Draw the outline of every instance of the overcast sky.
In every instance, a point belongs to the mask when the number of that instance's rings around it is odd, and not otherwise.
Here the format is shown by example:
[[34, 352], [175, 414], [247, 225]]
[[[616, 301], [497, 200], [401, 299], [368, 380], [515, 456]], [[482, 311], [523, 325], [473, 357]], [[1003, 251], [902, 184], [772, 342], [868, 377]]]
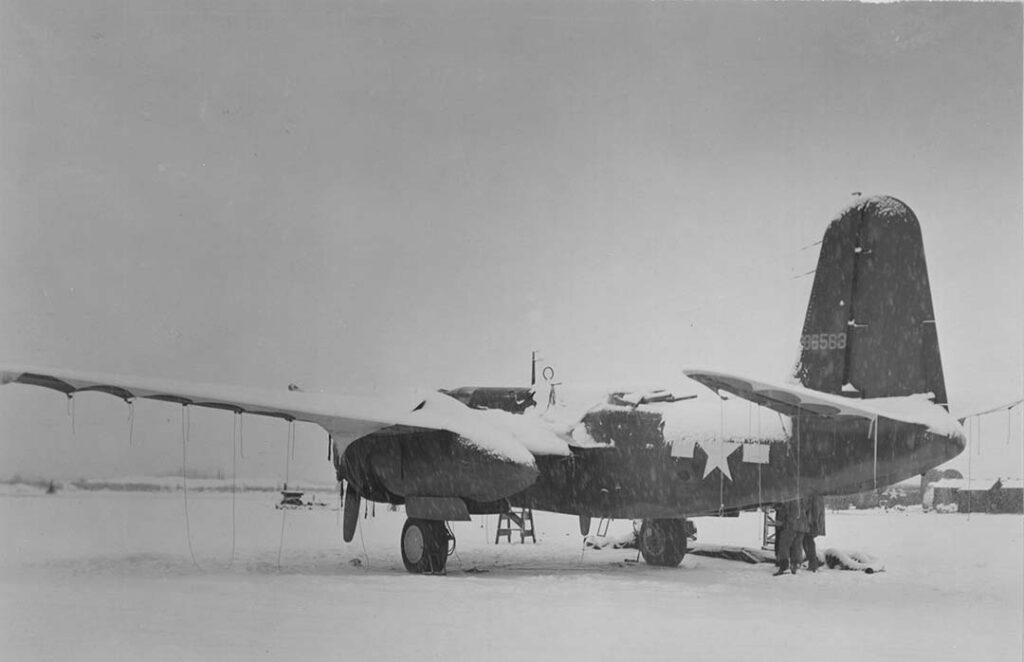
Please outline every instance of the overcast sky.
[[[669, 380], [687, 366], [715, 367], [780, 380], [792, 369], [809, 288], [817, 250], [808, 248], [854, 191], [892, 194], [907, 203], [921, 219], [950, 401], [963, 409], [995, 404], [1021, 395], [1023, 329], [1021, 4], [928, 5], [593, 3], [48, 2], [3, 0], [0, 18], [0, 361], [272, 388], [292, 382], [330, 391], [527, 383], [534, 348], [568, 381]], [[0, 475], [19, 471], [73, 475], [171, 470], [180, 465], [179, 412], [169, 404], [139, 404], [133, 446], [128, 447], [125, 404], [97, 395], [77, 397], [72, 437], [63, 395], [11, 386], [0, 391]], [[983, 425], [988, 441], [973, 460], [993, 475], [1020, 474], [1020, 408]], [[230, 462], [231, 415], [193, 412], [194, 437], [218, 438], [218, 451], [197, 450], [196, 463], [218, 467]], [[303, 429], [299, 466], [329, 477], [320, 432]], [[283, 464], [283, 423], [252, 423], [253, 449], [264, 434], [267, 457]]]

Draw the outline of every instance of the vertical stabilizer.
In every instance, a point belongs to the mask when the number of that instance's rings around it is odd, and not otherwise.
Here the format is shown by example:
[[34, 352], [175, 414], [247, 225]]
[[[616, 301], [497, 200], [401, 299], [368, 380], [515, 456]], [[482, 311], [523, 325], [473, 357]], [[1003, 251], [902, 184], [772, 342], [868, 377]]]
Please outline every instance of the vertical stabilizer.
[[804, 386], [815, 390], [873, 398], [931, 392], [940, 405], [947, 402], [929, 283], [919, 222], [913, 212], [903, 202], [888, 196], [860, 197], [829, 224], [824, 236], [800, 343], [801, 351], [794, 377]]

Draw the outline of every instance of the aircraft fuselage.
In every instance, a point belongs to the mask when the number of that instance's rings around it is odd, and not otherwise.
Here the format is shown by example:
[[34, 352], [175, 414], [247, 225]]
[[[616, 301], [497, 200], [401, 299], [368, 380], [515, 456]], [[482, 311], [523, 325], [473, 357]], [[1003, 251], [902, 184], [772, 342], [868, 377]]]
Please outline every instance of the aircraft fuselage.
[[[724, 451], [729, 476], [717, 466], [709, 471], [710, 453], [698, 444], [691, 458], [672, 456], [672, 446], [652, 434], [640, 446], [576, 449], [571, 457], [538, 457], [540, 474], [536, 483], [512, 499], [513, 504], [558, 512], [603, 517], [640, 519], [706, 515], [784, 502], [808, 495], [849, 494], [886, 486], [919, 474], [962, 451], [958, 442], [926, 432], [921, 426], [882, 420], [878, 424], [878, 449], [870, 423], [858, 421], [825, 424], [811, 417], [793, 417], [793, 434], [784, 442], [759, 443], [757, 439], [736, 439], [726, 442], [737, 445]], [[744, 461], [744, 445], [767, 446], [767, 462]]]
[[[537, 456], [535, 469], [497, 461], [459, 443], [455, 436], [444, 432], [419, 433], [390, 430], [353, 443], [344, 454], [339, 472], [369, 499], [403, 504], [405, 495], [461, 496], [471, 514], [497, 512], [511, 505], [584, 516], [640, 519], [685, 517], [729, 512], [791, 500], [808, 495], [847, 494], [886, 486], [921, 473], [959, 454], [964, 440], [930, 432], [924, 426], [879, 418], [876, 423], [865, 420], [830, 420], [811, 415], [782, 416], [758, 406], [732, 399], [725, 401], [709, 391], [689, 400], [667, 404], [594, 407], [582, 417], [580, 441], [567, 456]], [[478, 397], [477, 406], [523, 411], [525, 389], [488, 389], [490, 400]], [[460, 389], [467, 400], [473, 389]]]

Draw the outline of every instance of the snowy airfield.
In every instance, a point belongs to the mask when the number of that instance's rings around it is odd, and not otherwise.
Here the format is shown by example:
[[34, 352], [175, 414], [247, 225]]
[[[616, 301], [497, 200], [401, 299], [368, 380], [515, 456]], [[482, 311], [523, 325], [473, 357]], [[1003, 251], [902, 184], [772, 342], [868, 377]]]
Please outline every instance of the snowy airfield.
[[[883, 558], [888, 571], [873, 575], [837, 569], [772, 578], [772, 567], [688, 555], [676, 570], [635, 565], [636, 550], [583, 550], [575, 518], [536, 512], [537, 544], [493, 544], [496, 516], [454, 525], [458, 545], [445, 577], [407, 575], [397, 545], [405, 514], [377, 506], [374, 518], [362, 519], [353, 544], [343, 544], [337, 508], [276, 511], [276, 493], [189, 493], [187, 521], [197, 565], [191, 560], [182, 493], [68, 491], [48, 496], [28, 488], [0, 494], [0, 655], [8, 660], [524, 660], [747, 660], [795, 655], [817, 660], [1022, 660], [1024, 517], [1009, 515], [944, 515], [909, 512], [854, 511], [829, 514], [828, 533], [819, 546], [862, 550]], [[760, 515], [746, 514], [738, 519], [697, 519], [698, 542], [759, 546]], [[628, 532], [631, 522], [613, 522], [611, 536]]]

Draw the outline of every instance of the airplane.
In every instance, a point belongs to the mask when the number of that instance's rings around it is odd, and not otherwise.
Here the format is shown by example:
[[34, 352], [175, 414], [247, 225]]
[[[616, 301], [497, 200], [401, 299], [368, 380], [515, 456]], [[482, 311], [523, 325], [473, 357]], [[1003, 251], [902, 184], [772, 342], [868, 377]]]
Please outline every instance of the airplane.
[[344, 495], [343, 539], [353, 541], [361, 500], [405, 506], [406, 520], [399, 543], [403, 563], [408, 572], [443, 574], [453, 536], [446, 522], [525, 508], [579, 516], [581, 534], [588, 534], [593, 517], [641, 520], [638, 545], [647, 565], [677, 567], [686, 553], [692, 517], [729, 514], [813, 496], [849, 494], [886, 486], [928, 471], [962, 453], [966, 440], [963, 428], [949, 412], [919, 221], [908, 206], [891, 196], [858, 197], [829, 223], [823, 237], [792, 379], [781, 384], [710, 370], [687, 370], [684, 388], [592, 388], [554, 382], [550, 367], [531, 387], [462, 387], [394, 400], [306, 392], [293, 388], [271, 391], [25, 367], [0, 367], [0, 382], [33, 385], [72, 395], [84, 391], [101, 391], [128, 401], [139, 398], [319, 424], [330, 436], [331, 459]]

